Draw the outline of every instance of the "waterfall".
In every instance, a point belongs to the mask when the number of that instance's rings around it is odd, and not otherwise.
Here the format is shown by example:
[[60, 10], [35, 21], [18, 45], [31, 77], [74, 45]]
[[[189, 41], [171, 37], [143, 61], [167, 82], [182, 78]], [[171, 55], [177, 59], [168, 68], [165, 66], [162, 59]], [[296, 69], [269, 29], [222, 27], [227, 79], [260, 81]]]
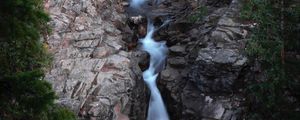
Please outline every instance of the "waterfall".
[[[150, 90], [151, 94], [148, 111], [147, 120], [169, 120], [168, 114], [159, 90], [157, 87], [156, 82], [159, 72], [164, 68], [165, 64], [165, 60], [167, 55], [168, 49], [165, 42], [157, 42], [153, 39], [153, 35], [156, 29], [150, 19], [148, 19], [147, 32], [147, 36], [146, 34], [145, 38], [139, 39], [142, 44], [142, 49], [150, 54], [150, 64], [148, 69], [143, 72], [143, 78], [145, 82]], [[136, 8], [140, 8], [140, 6], [146, 1], [144, 0], [132, 0], [131, 3], [131, 7]], [[160, 2], [160, 0], [154, 2], [156, 2], [156, 3]]]

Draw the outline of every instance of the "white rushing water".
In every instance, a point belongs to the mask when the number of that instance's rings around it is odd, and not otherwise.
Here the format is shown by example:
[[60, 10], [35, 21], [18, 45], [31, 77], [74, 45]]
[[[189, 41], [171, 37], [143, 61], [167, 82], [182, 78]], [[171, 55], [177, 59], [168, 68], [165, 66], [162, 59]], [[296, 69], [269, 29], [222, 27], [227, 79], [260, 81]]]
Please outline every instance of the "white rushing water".
[[130, 5], [131, 7], [135, 8], [139, 8], [145, 1], [146, 0], [131, 0]]
[[156, 42], [152, 37], [152, 36], [154, 32], [154, 26], [150, 23], [148, 23], [148, 29], [146, 37], [140, 40], [142, 44], [142, 49], [149, 53], [150, 55], [150, 63], [149, 68], [145, 71], [143, 72], [143, 76], [144, 80], [149, 88], [151, 92], [150, 102], [149, 104], [147, 120], [168, 120], [169, 118], [160, 93], [157, 87], [156, 82], [157, 77], [159, 73], [163, 68], [165, 63], [166, 55], [168, 50], [165, 44], [165, 42]]
[[[165, 64], [165, 60], [167, 55], [168, 49], [165, 43], [166, 42], [157, 42], [153, 39], [153, 35], [155, 31], [155, 28], [151, 20], [148, 20], [147, 33], [147, 35], [139, 41], [142, 43], [142, 49], [150, 54], [150, 63], [149, 68], [145, 71], [143, 73], [143, 78], [151, 92], [151, 94], [149, 106], [148, 111], [147, 120], [169, 120], [168, 114], [159, 90], [157, 87], [156, 82], [159, 72], [164, 68]], [[131, 7], [135, 7], [138, 8], [146, 1], [144, 0], [132, 0], [131, 3]]]

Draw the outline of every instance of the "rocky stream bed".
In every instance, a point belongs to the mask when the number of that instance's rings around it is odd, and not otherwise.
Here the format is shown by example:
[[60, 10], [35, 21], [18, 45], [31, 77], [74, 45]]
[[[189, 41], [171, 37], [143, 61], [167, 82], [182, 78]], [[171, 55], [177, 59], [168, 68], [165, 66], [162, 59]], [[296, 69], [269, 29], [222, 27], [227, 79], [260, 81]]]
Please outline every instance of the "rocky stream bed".
[[[53, 21], [49, 23], [53, 28], [53, 34], [48, 36], [47, 43], [54, 56], [54, 63], [45, 78], [51, 83], [59, 98], [56, 102], [73, 110], [80, 119], [103, 120], [146, 120], [149, 95], [149, 91], [142, 79], [142, 71], [148, 68], [149, 60], [147, 53], [139, 50], [138, 38], [145, 37], [147, 21], [144, 16], [149, 16], [156, 20], [154, 25], [162, 25], [165, 20], [171, 21], [156, 32], [154, 36], [156, 40], [165, 40], [169, 49], [166, 66], [159, 76], [158, 85], [167, 108], [171, 120], [242, 120], [244, 98], [242, 93], [244, 88], [243, 83], [253, 79], [251, 75], [255, 69], [247, 65], [248, 60], [244, 53], [245, 44], [248, 36], [248, 31], [251, 27], [240, 22], [238, 16], [240, 8], [240, 0], [164, 0], [159, 6], [154, 9], [150, 0], [146, 8], [154, 14], [142, 14], [143, 11], [136, 12], [129, 9], [129, 1], [121, 0], [47, 0], [45, 6]], [[193, 12], [201, 7], [205, 8], [206, 12], [198, 21], [190, 21]]]

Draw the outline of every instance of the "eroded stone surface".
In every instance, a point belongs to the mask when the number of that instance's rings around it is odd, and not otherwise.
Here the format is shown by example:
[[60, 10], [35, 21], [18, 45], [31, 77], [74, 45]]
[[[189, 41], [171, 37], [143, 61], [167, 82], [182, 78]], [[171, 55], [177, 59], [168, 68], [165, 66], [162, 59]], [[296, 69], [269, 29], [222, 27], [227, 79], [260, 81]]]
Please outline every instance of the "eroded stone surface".
[[170, 118], [184, 120], [233, 120], [240, 119], [241, 111], [241, 103], [244, 99], [239, 93], [240, 88], [239, 84], [247, 78], [245, 71], [247, 68], [247, 62], [248, 60], [243, 51], [246, 42], [247, 32], [243, 27], [236, 17], [239, 11], [240, 3], [238, 0], [228, 0], [224, 1], [216, 0], [212, 0], [208, 1], [204, 0], [200, 0], [196, 1], [184, 1], [190, 3], [192, 7], [199, 6], [206, 6], [208, 10], [208, 15], [203, 18], [203, 24], [198, 25], [192, 24], [184, 20], [177, 20], [176, 23], [169, 27], [167, 32], [159, 31], [163, 38], [169, 37], [168, 41], [170, 53], [168, 59], [168, 63], [165, 70], [161, 74], [161, 87], [166, 92], [170, 94], [170, 97], [163, 93], [167, 99], [168, 110], [173, 112]]
[[53, 87], [59, 98], [57, 103], [71, 108], [80, 118], [102, 120], [128, 120], [131, 109], [131, 97], [135, 81], [134, 75], [131, 69], [132, 64], [130, 52], [126, 52], [125, 44], [122, 40], [122, 31], [119, 26], [126, 26], [126, 17], [123, 13], [122, 0], [116, 0], [112, 1], [106, 0], [49, 0], [46, 4], [46, 8], [49, 12], [52, 19], [50, 23], [53, 29], [53, 33], [47, 41], [51, 52], [54, 54], [54, 62], [46, 77], [49, 82], [53, 84]]
[[238, 80], [243, 68], [246, 66], [247, 59], [243, 52], [243, 44], [247, 41], [243, 41], [245, 35], [241, 32], [246, 30], [242, 28], [240, 23], [236, 22], [237, 20], [234, 14], [237, 14], [240, 6], [240, 2], [233, 0], [228, 8], [229, 8], [220, 18], [216, 24], [217, 28], [212, 31], [210, 35], [210, 39], [213, 44], [207, 47], [199, 49], [198, 54], [194, 63], [197, 65], [193, 66], [189, 76], [191, 80], [197, 83], [201, 91], [206, 92], [232, 92], [235, 82]]

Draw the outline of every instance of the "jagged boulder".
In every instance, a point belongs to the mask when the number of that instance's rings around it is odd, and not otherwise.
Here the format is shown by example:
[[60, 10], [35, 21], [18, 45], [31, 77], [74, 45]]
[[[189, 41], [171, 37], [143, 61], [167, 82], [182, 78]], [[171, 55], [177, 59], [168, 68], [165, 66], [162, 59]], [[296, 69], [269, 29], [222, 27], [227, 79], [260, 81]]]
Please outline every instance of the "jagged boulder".
[[234, 84], [236, 80], [237, 80], [241, 73], [242, 68], [246, 65], [247, 59], [245, 56], [241, 55], [238, 51], [230, 49], [213, 49], [205, 48], [207, 49], [202, 49], [199, 51], [198, 56], [195, 62], [196, 63], [193, 67], [192, 65], [191, 71], [189, 75], [189, 79], [194, 82], [197, 83], [198, 88], [203, 92], [232, 92], [233, 90]]

